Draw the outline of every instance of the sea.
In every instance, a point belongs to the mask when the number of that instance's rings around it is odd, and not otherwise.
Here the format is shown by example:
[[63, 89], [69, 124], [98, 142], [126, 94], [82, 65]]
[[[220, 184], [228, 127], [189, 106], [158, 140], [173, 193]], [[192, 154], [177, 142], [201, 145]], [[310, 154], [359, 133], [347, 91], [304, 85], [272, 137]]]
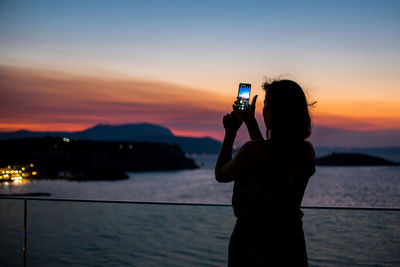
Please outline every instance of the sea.
[[[215, 181], [213, 170], [217, 155], [200, 155], [193, 157], [201, 168], [194, 170], [143, 172], [131, 172], [127, 180], [82, 182], [62, 180], [39, 180], [17, 185], [0, 183], [0, 195], [36, 193], [49, 193], [50, 197], [41, 197], [27, 202], [27, 237], [25, 259], [28, 266], [226, 266], [229, 240], [235, 221], [230, 203], [232, 194], [233, 183], [222, 184]], [[304, 215], [303, 222], [310, 266], [400, 266], [400, 166], [378, 167], [329, 167], [317, 166], [316, 172], [311, 178], [302, 202]], [[24, 260], [23, 247], [24, 201], [19, 199], [0, 199], [0, 266], [22, 266]], [[98, 200], [103, 202], [82, 202], [74, 200]], [[120, 203], [114, 201], [128, 201], [132, 203]], [[45, 198], [58, 199], [49, 201]]]

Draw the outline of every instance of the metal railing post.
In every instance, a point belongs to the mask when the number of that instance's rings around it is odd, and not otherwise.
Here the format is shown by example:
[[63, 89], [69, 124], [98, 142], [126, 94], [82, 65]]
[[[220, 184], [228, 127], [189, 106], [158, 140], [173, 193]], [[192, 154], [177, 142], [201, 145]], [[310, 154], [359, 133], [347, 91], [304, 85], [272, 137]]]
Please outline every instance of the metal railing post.
[[26, 267], [26, 261], [27, 243], [27, 201], [25, 198], [24, 203], [24, 221], [23, 238], [23, 266]]

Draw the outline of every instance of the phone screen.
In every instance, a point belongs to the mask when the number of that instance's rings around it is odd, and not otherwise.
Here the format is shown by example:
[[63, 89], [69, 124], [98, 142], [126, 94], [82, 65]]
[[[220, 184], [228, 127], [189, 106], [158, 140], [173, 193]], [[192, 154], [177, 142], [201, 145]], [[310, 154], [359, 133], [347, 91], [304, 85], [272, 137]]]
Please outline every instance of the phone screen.
[[243, 111], [247, 109], [249, 105], [250, 92], [251, 88], [251, 84], [244, 83], [240, 83], [239, 86], [238, 96], [237, 99], [239, 102], [239, 110], [241, 110]]

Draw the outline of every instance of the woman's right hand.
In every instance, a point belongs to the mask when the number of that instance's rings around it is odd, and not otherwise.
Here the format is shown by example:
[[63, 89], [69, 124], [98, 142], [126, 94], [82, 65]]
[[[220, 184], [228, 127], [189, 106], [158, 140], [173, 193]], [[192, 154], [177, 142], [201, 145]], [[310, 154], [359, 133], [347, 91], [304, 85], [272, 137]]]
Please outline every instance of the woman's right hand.
[[250, 122], [255, 120], [255, 106], [258, 95], [255, 95], [253, 98], [251, 103], [246, 111], [239, 111], [239, 102], [237, 101], [236, 100], [233, 106], [232, 106], [234, 111], [238, 114], [243, 121], [247, 124]]
[[243, 121], [237, 112], [235, 110], [230, 113], [231, 114], [226, 114], [223, 118], [223, 124], [226, 132], [228, 133], [232, 133], [236, 134], [243, 122]]

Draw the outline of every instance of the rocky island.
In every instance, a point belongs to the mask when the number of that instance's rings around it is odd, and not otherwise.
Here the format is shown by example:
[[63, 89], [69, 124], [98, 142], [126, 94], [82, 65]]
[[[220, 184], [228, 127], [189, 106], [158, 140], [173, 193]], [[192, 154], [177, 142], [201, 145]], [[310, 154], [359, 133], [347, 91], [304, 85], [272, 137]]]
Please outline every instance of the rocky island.
[[165, 143], [101, 141], [73, 140], [68, 138], [48, 137], [42, 138], [33, 138], [17, 139], [0, 141], [0, 148], [2, 152], [0, 155], [0, 167], [9, 168], [11, 173], [12, 169], [18, 169], [22, 176], [21, 170], [30, 170], [33, 175], [35, 179], [64, 179], [84, 181], [85, 180], [111, 180], [127, 178], [126, 172], [141, 171], [156, 171], [190, 169], [199, 168], [192, 159], [187, 158], [179, 146]]
[[334, 152], [326, 156], [320, 157], [316, 159], [316, 165], [333, 166], [399, 166], [400, 163], [395, 162], [391, 161], [378, 157], [363, 154], [359, 153], [338, 153]]

